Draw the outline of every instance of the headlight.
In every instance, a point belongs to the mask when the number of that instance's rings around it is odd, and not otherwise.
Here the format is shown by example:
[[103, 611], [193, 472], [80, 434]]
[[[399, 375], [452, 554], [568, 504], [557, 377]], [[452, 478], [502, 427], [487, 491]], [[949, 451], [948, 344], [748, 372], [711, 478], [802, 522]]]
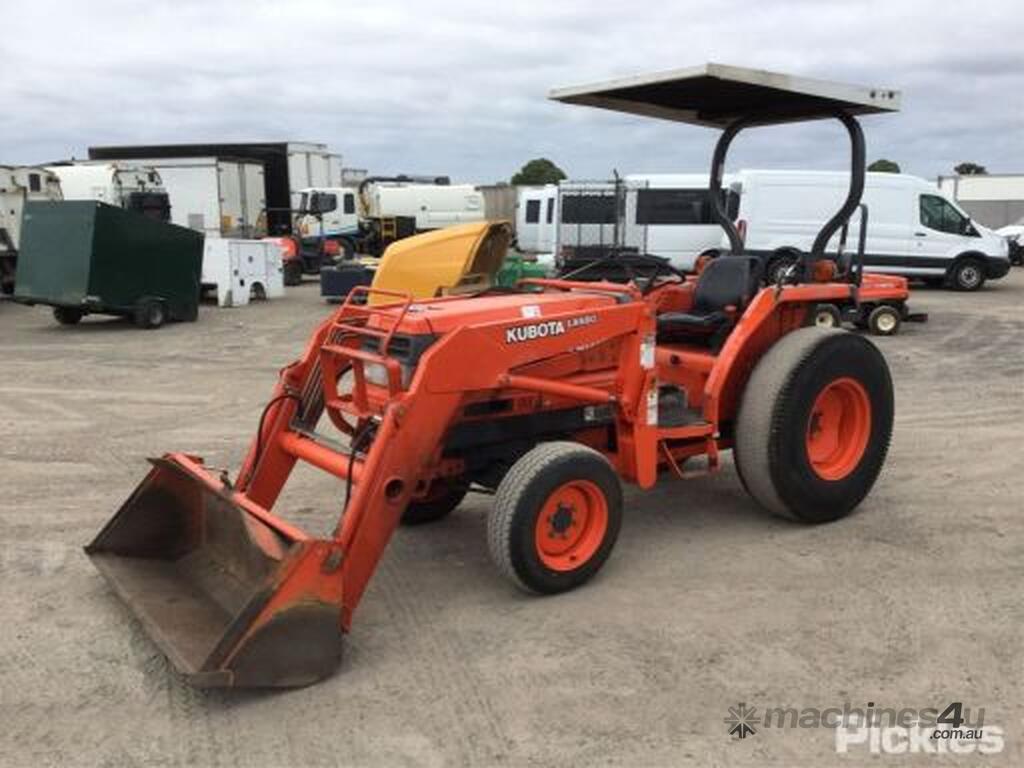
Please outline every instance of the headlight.
[[387, 366], [381, 363], [366, 363], [364, 367], [364, 374], [367, 382], [379, 387], [387, 388], [389, 383], [389, 378]]
[[[389, 384], [389, 376], [388, 367], [382, 363], [369, 362], [364, 365], [364, 374], [366, 381], [370, 384], [383, 388], [388, 388]], [[406, 365], [400, 365], [400, 383], [403, 388], [407, 388], [411, 377], [411, 371]]]

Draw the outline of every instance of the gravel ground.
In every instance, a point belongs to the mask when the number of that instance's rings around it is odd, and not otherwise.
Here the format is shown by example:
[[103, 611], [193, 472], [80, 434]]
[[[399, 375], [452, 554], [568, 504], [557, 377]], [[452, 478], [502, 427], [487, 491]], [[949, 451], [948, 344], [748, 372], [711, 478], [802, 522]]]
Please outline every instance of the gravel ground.
[[[145, 473], [144, 457], [178, 449], [202, 455], [213, 465], [237, 467], [279, 368], [297, 355], [313, 323], [327, 311], [312, 283], [289, 291], [287, 298], [232, 311], [203, 306], [199, 322], [144, 333], [121, 321], [89, 318], [78, 327], [58, 327], [45, 309], [0, 304], [0, 510], [6, 533], [0, 551], [0, 766], [136, 765], [173, 766], [711, 765], [802, 766], [879, 764], [864, 744], [837, 756], [833, 730], [763, 728], [743, 741], [730, 738], [724, 720], [731, 706], [853, 707], [929, 708], [960, 701], [1005, 731], [1005, 748], [995, 757], [919, 754], [908, 762], [1021, 765], [1024, 760], [1021, 575], [1024, 571], [1024, 460], [1020, 435], [1024, 422], [1024, 269], [974, 295], [917, 289], [912, 303], [932, 320], [877, 342], [891, 364], [897, 389], [897, 422], [890, 457], [874, 492], [851, 518], [818, 528], [785, 524], [756, 510], [729, 465], [715, 477], [663, 484], [649, 494], [627, 491], [627, 514], [617, 549], [601, 574], [585, 588], [553, 599], [523, 597], [497, 574], [486, 553], [484, 516], [489, 498], [471, 495], [460, 510], [440, 524], [397, 532], [360, 609], [340, 673], [311, 688], [277, 693], [196, 691], [179, 680], [80, 552]], [[280, 504], [287, 517], [316, 532], [328, 529], [342, 492], [336, 479], [302, 469]], [[884, 764], [908, 763], [907, 755], [891, 755]]]

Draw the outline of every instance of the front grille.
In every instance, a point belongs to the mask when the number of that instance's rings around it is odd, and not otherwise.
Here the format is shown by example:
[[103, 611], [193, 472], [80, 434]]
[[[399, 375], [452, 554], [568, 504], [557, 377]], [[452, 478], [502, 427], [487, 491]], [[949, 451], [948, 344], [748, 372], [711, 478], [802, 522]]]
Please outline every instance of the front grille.
[[[432, 334], [413, 335], [405, 334], [393, 334], [387, 349], [387, 356], [397, 360], [404, 366], [414, 369], [423, 353], [438, 338]], [[375, 353], [379, 351], [382, 340], [376, 337], [367, 337], [362, 340], [361, 350]]]

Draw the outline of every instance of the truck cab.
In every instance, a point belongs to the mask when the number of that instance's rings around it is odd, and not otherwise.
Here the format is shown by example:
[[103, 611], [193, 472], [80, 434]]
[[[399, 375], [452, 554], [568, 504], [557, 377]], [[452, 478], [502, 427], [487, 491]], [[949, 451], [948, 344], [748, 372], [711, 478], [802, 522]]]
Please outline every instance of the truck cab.
[[84, 163], [51, 166], [47, 169], [59, 178], [65, 200], [95, 200], [138, 213], [162, 222], [171, 222], [171, 202], [159, 174], [154, 168], [118, 163]]
[[310, 187], [300, 190], [300, 203], [295, 222], [294, 231], [303, 240], [312, 240], [322, 237], [333, 239], [357, 235], [359, 230], [359, 219], [356, 202], [356, 189], [352, 187], [329, 187], [317, 188]]

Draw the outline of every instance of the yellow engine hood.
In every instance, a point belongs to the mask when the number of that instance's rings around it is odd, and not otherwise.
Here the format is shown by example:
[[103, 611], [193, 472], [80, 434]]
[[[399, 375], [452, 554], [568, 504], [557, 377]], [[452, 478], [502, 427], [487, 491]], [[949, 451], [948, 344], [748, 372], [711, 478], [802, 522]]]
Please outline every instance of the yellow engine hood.
[[[511, 228], [507, 221], [489, 221], [454, 226], [403, 239], [390, 245], [383, 254], [373, 280], [372, 288], [409, 292], [417, 299], [430, 298], [440, 295], [484, 290], [494, 284], [498, 272], [501, 268], [511, 239]], [[389, 302], [387, 297], [370, 294], [370, 304]]]

